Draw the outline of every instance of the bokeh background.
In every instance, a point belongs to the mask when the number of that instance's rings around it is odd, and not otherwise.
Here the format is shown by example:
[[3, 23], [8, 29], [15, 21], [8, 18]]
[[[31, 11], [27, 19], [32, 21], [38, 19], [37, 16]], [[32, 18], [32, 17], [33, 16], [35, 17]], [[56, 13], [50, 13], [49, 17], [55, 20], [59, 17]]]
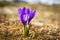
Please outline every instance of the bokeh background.
[[[60, 0], [0, 0], [0, 40], [60, 40]], [[33, 10], [34, 8], [36, 10], [36, 14], [34, 18], [33, 18], [31, 22], [31, 26], [30, 30], [29, 37], [24, 37], [22, 34], [22, 29], [23, 25], [20, 20], [18, 14], [18, 8], [23, 8], [24, 7], [29, 8]]]

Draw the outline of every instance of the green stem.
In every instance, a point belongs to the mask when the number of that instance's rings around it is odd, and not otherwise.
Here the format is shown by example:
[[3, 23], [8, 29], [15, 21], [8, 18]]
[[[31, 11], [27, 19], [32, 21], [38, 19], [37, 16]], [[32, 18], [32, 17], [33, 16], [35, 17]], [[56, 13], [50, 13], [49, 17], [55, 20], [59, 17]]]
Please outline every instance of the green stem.
[[24, 25], [24, 36], [28, 36], [29, 32], [29, 25]]

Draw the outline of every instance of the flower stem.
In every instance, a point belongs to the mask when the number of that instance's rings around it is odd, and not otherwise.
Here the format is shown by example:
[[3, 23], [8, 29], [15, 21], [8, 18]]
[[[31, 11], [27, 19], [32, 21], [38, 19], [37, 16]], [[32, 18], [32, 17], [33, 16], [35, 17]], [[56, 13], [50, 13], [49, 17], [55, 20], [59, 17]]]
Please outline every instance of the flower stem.
[[28, 36], [29, 32], [29, 28], [30, 29], [28, 24], [24, 25], [24, 36]]

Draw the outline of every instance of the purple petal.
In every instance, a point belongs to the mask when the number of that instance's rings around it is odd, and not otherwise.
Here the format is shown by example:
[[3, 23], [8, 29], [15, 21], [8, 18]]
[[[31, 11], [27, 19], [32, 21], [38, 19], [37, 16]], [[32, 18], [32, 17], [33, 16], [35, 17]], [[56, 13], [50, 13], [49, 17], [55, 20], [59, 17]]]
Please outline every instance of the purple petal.
[[29, 18], [28, 17], [27, 9], [24, 7], [22, 12], [20, 13], [22, 13], [20, 17], [21, 20], [24, 25], [25, 25]]
[[37, 10], [33, 10], [31, 14], [32, 19], [35, 15], [36, 11]]
[[20, 19], [23, 24], [25, 24], [25, 20], [23, 18], [24, 13], [25, 9], [26, 8], [21, 9], [23, 8], [19, 8], [18, 11]]
[[30, 9], [28, 7], [27, 12], [27, 14], [30, 14]]
[[22, 14], [22, 9], [20, 7], [18, 10], [19, 15]]
[[31, 20], [35, 15], [36, 10], [35, 10], [31, 11], [29, 22], [30, 20], [31, 22]]
[[22, 13], [23, 14], [25, 14], [26, 8], [24, 6]]

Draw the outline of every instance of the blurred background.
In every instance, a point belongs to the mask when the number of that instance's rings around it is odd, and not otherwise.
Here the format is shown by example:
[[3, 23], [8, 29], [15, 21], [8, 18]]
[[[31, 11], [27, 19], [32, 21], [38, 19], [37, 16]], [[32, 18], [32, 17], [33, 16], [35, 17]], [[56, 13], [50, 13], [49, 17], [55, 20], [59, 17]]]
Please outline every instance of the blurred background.
[[[60, 28], [60, 0], [0, 0], [0, 30], [1, 31], [0, 34], [1, 34], [0, 37], [1, 40], [4, 40], [4, 37], [5, 37], [4, 34], [8, 36], [16, 33], [13, 33], [15, 29], [19, 29], [20, 28], [19, 26], [22, 26], [22, 23], [20, 21], [19, 17], [18, 17], [18, 8], [23, 8], [24, 7], [32, 9], [32, 10], [35, 9], [36, 10], [36, 14], [32, 21], [31, 21], [31, 25], [33, 25], [33, 26], [43, 27], [42, 31], [45, 28], [45, 26], [49, 26], [49, 28], [46, 27], [46, 30], [43, 31], [49, 30], [50, 33], [50, 28], [51, 30], [54, 30], [52, 31], [53, 34], [55, 32], [55, 30], [59, 30], [60, 31], [59, 28]], [[3, 35], [2, 37], [3, 37], [3, 39], [1, 39], [1, 35]], [[30, 39], [30, 40], [35, 40], [35, 39], [32, 38], [32, 39]], [[56, 36], [53, 36], [52, 40]], [[38, 40], [38, 38], [36, 38], [36, 40]], [[7, 30], [8, 30], [8, 33], [7, 33]], [[19, 34], [18, 32], [16, 34]], [[58, 40], [60, 39], [60, 36]], [[17, 28], [16, 26], [18, 26]], [[13, 31], [12, 33], [11, 31]], [[11, 32], [11, 34], [9, 34]], [[44, 37], [42, 39], [44, 39]], [[38, 28], [36, 29], [37, 30]], [[58, 35], [59, 36], [60, 34]], [[8, 38], [5, 38], [8, 39]], [[33, 29], [34, 29], [34, 28]], [[4, 29], [4, 30], [3, 30]], [[32, 29], [31, 29], [32, 30]], [[40, 29], [39, 30], [40, 30]], [[53, 31], [54, 31], [54, 32]], [[57, 34], [57, 33], [56, 33]], [[8, 35], [7, 34], [8, 34]], [[34, 36], [35, 37], [35, 36]], [[39, 37], [39, 36], [38, 36]], [[14, 37], [13, 38], [14, 38]], [[40, 37], [41, 38], [41, 37]], [[56, 38], [57, 39], [57, 38]], [[9, 39], [10, 40], [10, 39]], [[11, 39], [12, 40], [12, 39]], [[18, 40], [18, 39], [17, 39]], [[29, 40], [29, 39], [28, 40]]]
[[[11, 19], [15, 19], [16, 20], [17, 17], [19, 19], [19, 17], [18, 17], [18, 11], [17, 10], [18, 10], [18, 8], [22, 8], [22, 7], [31, 8], [31, 9], [35, 9], [37, 12], [36, 13], [35, 19], [33, 21], [35, 22], [35, 21], [52, 21], [52, 20], [56, 20], [58, 22], [58, 25], [60, 20], [59, 17], [60, 17], [60, 0], [0, 0], [0, 14], [8, 14], [8, 15], [11, 15], [12, 14], [12, 18]], [[0, 20], [2, 20], [3, 23], [3, 20], [0, 18]], [[13, 18], [13, 17], [15, 17]], [[2, 15], [1, 16], [2, 16]], [[14, 16], [13, 15], [14, 15]], [[10, 16], [9, 17], [10, 17]]]

